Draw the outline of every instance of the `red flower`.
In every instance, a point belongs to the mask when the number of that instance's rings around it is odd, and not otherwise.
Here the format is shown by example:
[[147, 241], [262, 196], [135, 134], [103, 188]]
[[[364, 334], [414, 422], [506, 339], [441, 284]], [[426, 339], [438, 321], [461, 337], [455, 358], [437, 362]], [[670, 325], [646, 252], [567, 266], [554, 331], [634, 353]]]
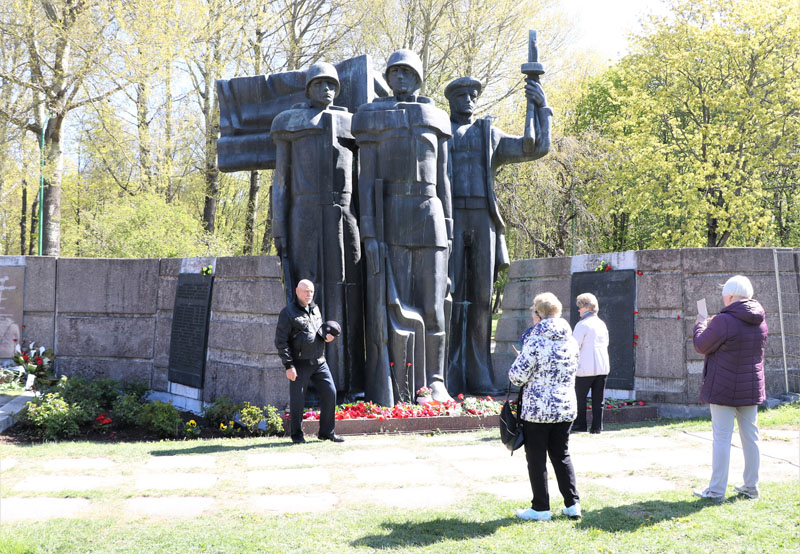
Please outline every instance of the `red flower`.
[[641, 270], [637, 270], [637, 275], [642, 276], [643, 274], [643, 272]]
[[645, 404], [643, 401], [639, 401], [638, 404], [640, 406], [644, 406]]
[[17, 342], [17, 339], [15, 338], [11, 340], [13, 340], [13, 342]]
[[681, 317], [679, 314], [677, 317], [677, 320], [680, 320], [681, 318]]
[[391, 362], [391, 360], [389, 365], [392, 367], [394, 366], [394, 362]]
[[413, 366], [412, 365], [412, 363], [408, 362], [407, 362], [406, 366], [409, 367]]
[[608, 271], [612, 269], [612, 266], [611, 265], [607, 265], [605, 268], [605, 271]]
[[639, 312], [638, 311], [634, 311], [634, 315], [638, 315]]
[[637, 344], [637, 343], [635, 340], [632, 344], [634, 345], [632, 346], [636, 346]]
[[23, 359], [25, 362], [29, 361], [29, 357], [26, 353], [26, 355], [23, 355]]
[[634, 339], [638, 339], [639, 337], [636, 333], [633, 337]]
[[464, 394], [459, 394], [457, 397], [458, 400], [462, 400], [463, 401], [465, 397]]
[[22, 327], [23, 329], [27, 327], [25, 325], [21, 325], [21, 329]]

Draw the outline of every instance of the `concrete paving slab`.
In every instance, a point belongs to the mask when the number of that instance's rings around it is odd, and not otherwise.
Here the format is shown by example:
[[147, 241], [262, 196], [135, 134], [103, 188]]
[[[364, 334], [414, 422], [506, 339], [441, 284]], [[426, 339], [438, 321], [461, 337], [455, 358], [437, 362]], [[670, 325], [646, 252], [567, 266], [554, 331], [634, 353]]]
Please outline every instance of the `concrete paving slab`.
[[294, 469], [260, 470], [247, 472], [248, 486], [252, 488], [275, 488], [327, 484], [331, 481], [329, 472], [325, 469], [321, 468], [296, 468]]
[[405, 464], [359, 467], [352, 469], [353, 474], [356, 481], [363, 484], [398, 483], [436, 483], [441, 482], [442, 478], [436, 469], [427, 464], [417, 463], [407, 463]]
[[353, 449], [339, 453], [337, 457], [337, 463], [352, 465], [397, 463], [402, 462], [412, 462], [417, 460], [417, 456], [414, 450], [395, 448], [376, 448], [367, 450], [359, 449]]
[[38, 520], [57, 518], [67, 518], [79, 516], [90, 508], [90, 500], [81, 498], [30, 498], [10, 497], [3, 499], [0, 505], [0, 522], [5, 523], [28, 520]]
[[371, 503], [400, 508], [439, 507], [454, 505], [463, 497], [465, 491], [443, 486], [430, 486], [426, 487], [412, 487], [396, 488], [364, 489], [348, 494], [347, 502], [366, 503]]
[[80, 458], [57, 458], [49, 460], [44, 463], [44, 469], [48, 471], [97, 470], [107, 470], [112, 468], [116, 465], [114, 461], [108, 458], [98, 458], [82, 457]]
[[150, 489], [161, 490], [192, 489], [207, 489], [213, 487], [216, 483], [219, 477], [217, 475], [198, 473], [165, 473], [163, 474], [143, 475], [138, 477], [134, 485], [135, 489], [146, 490]]
[[[473, 459], [478, 459], [495, 460], [505, 456], [509, 456], [509, 452], [498, 440], [496, 445], [480, 444], [461, 446], [456, 445], [444, 447], [437, 447], [429, 449], [437, 457], [443, 460], [451, 460], [458, 459], [462, 460]], [[518, 452], [515, 457], [521, 453]], [[524, 459], [524, 452], [522, 456]]]
[[12, 458], [0, 458], [0, 472], [7, 471], [11, 469], [17, 465], [17, 460]]
[[183, 497], [171, 496], [169, 497], [139, 497], [127, 499], [126, 506], [129, 511], [136, 514], [157, 517], [169, 518], [178, 517], [196, 517], [213, 509], [216, 503], [215, 498], [203, 497]]
[[192, 468], [213, 469], [216, 465], [216, 460], [214, 456], [206, 455], [193, 454], [191, 455], [157, 456], [150, 457], [146, 465], [148, 469], [168, 470], [177, 469], [182, 470]]
[[17, 422], [17, 414], [24, 408], [28, 401], [32, 400], [35, 394], [33, 391], [27, 391], [17, 396], [12, 398], [6, 402], [0, 404], [0, 432], [3, 432]]
[[527, 465], [524, 457], [516, 455], [512, 457], [508, 456], [493, 461], [483, 460], [453, 460], [448, 463], [471, 479], [489, 481], [499, 478], [504, 478], [510, 475], [523, 475], [527, 474]]
[[273, 453], [251, 454], [246, 456], [246, 463], [248, 467], [293, 467], [317, 464], [316, 459], [312, 454], [304, 453], [279, 452]]
[[14, 490], [30, 492], [54, 492], [68, 490], [91, 490], [114, 485], [119, 481], [108, 477], [65, 475], [30, 475], [15, 485]]
[[588, 454], [583, 454], [575, 453], [570, 449], [571, 458], [576, 474], [594, 473], [595, 474], [607, 474], [611, 475], [615, 474], [641, 470], [650, 467], [653, 463], [653, 459], [650, 455], [642, 456], [629, 454], [624, 456], [617, 454], [606, 453]]
[[599, 478], [591, 480], [591, 484], [605, 487], [613, 490], [637, 494], [643, 494], [660, 492], [668, 490], [672, 490], [676, 488], [675, 483], [657, 477], [635, 476], [623, 476], [621, 477]]
[[331, 510], [338, 504], [339, 500], [337, 495], [330, 493], [321, 493], [319, 494], [296, 494], [264, 495], [254, 496], [249, 499], [251, 503], [257, 510], [280, 513], [288, 513], [321, 512]]
[[[489, 484], [483, 484], [477, 489], [483, 492], [497, 496], [505, 499], [516, 500], [526, 500], [530, 502], [532, 495], [531, 487], [529, 481], [520, 481]], [[549, 490], [553, 490], [557, 491], [557, 488], [553, 489], [554, 480], [549, 480]], [[580, 482], [578, 484], [580, 488]]]

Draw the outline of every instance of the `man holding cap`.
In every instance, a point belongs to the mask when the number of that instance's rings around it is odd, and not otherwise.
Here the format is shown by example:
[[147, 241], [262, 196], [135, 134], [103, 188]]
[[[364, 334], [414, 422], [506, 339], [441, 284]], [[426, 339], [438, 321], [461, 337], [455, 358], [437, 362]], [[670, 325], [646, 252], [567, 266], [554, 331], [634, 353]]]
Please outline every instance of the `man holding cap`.
[[269, 135], [276, 145], [276, 158], [272, 194], [273, 234], [277, 251], [284, 269], [284, 286], [288, 304], [292, 301], [295, 288], [302, 277], [318, 284], [316, 300], [326, 317], [341, 322], [345, 332], [342, 340], [328, 346], [325, 350], [337, 388], [344, 396], [363, 391], [363, 312], [360, 238], [352, 201], [354, 152], [355, 146], [351, 131], [351, 116], [347, 109], [332, 105], [340, 89], [337, 69], [329, 63], [319, 62], [306, 71], [306, 100], [275, 116]]
[[290, 432], [293, 444], [305, 443], [302, 424], [306, 387], [311, 380], [320, 398], [320, 422], [318, 439], [336, 442], [344, 442], [343, 438], [334, 433], [335, 419], [336, 389], [325, 356], [325, 344], [332, 342], [341, 330], [339, 324], [333, 320], [323, 323], [319, 308], [313, 301], [315, 289], [311, 281], [303, 279], [297, 285], [295, 298], [280, 312], [275, 335], [275, 344], [290, 383]]
[[535, 106], [536, 139], [534, 148], [528, 153], [523, 148], [523, 137], [508, 135], [491, 125], [491, 117], [473, 121], [473, 113], [482, 88], [481, 82], [472, 77], [462, 77], [447, 84], [445, 95], [449, 102], [452, 137], [449, 142], [449, 178], [452, 188], [453, 220], [453, 248], [450, 260], [453, 283], [453, 305], [451, 318], [448, 369], [448, 389], [451, 394], [469, 393], [478, 395], [497, 394], [505, 387], [497, 385], [506, 375], [493, 376], [490, 352], [491, 302], [493, 285], [499, 271], [508, 266], [509, 259], [504, 236], [505, 226], [498, 209], [494, 187], [495, 173], [501, 165], [538, 159], [549, 152], [552, 109], [546, 106], [546, 97], [539, 83], [531, 79], [526, 79], [525, 92], [527, 100]]

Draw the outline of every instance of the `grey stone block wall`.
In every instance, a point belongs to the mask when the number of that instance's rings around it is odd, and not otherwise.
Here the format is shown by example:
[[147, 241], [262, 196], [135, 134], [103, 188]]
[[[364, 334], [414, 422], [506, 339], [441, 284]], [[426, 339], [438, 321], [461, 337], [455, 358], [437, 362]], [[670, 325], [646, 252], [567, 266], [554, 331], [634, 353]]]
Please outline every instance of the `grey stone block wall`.
[[[494, 370], [497, 377], [505, 374], [514, 358], [511, 348], [529, 324], [527, 309], [536, 294], [546, 291], [555, 293], [567, 309], [575, 299], [569, 299], [571, 272], [585, 270], [600, 259], [611, 260], [615, 268], [637, 269], [636, 296], [636, 333], [638, 337], [635, 356], [635, 394], [637, 399], [664, 404], [696, 404], [702, 376], [703, 357], [694, 351], [692, 337], [698, 299], [705, 297], [711, 315], [723, 308], [720, 285], [734, 274], [745, 274], [753, 283], [756, 297], [765, 308], [770, 333], [765, 354], [765, 366], [768, 394], [775, 395], [784, 393], [785, 384], [774, 254], [771, 248], [724, 248], [712, 249], [652, 250], [622, 253], [517, 261], [512, 263], [503, 302], [503, 314], [497, 326]], [[785, 346], [792, 390], [800, 390], [800, 249], [778, 249], [778, 278], [780, 282]]]
[[27, 257], [23, 303], [25, 338], [53, 348], [56, 355], [56, 369], [60, 374], [145, 380], [155, 392], [168, 393], [168, 368], [172, 317], [178, 276], [181, 271], [197, 271], [209, 263], [214, 266], [215, 275], [203, 401], [210, 402], [223, 394], [235, 400], [283, 407], [288, 399], [288, 383], [273, 344], [278, 313], [285, 306], [280, 267], [276, 257], [257, 257], [170, 259], [80, 259]]

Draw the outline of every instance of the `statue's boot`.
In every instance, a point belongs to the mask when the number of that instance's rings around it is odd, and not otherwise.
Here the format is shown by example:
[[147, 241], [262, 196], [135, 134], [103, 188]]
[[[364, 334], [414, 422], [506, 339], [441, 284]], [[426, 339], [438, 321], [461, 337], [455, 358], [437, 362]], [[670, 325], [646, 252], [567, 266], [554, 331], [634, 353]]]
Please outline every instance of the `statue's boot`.
[[432, 399], [438, 401], [452, 401], [453, 399], [447, 391], [444, 378], [445, 355], [446, 337], [444, 332], [439, 333], [426, 333], [425, 339], [426, 369], [426, 375], [428, 386], [433, 390]]

